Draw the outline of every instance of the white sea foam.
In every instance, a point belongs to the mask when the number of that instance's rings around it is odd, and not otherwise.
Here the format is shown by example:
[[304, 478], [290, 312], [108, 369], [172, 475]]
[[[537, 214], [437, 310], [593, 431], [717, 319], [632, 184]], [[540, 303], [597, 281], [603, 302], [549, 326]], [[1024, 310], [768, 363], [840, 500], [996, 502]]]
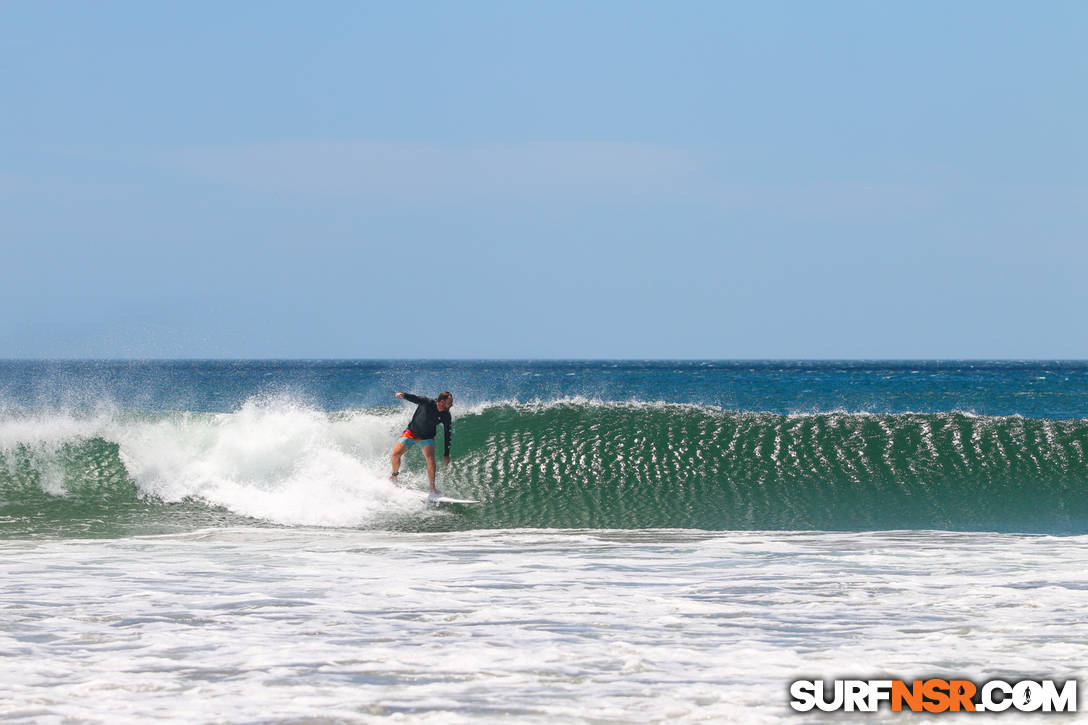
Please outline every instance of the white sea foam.
[[[925, 532], [801, 533], [654, 531], [478, 531], [445, 535], [300, 529], [210, 529], [186, 535], [110, 540], [0, 541], [5, 581], [0, 602], [7, 619], [0, 633], [0, 718], [50, 724], [68, 721], [150, 722], [246, 722], [293, 721], [469, 723], [491, 718], [503, 722], [685, 722], [796, 723], [798, 715], [788, 708], [788, 683], [796, 678], [957, 676], [977, 679], [1075, 678], [1088, 655], [1088, 632], [1081, 616], [1088, 538]], [[899, 723], [905, 714], [885, 711], [865, 721]], [[1001, 720], [1035, 722], [1039, 716], [1006, 714]], [[947, 717], [920, 715], [910, 722], [943, 722]]]
[[142, 494], [171, 503], [192, 498], [236, 513], [287, 525], [360, 526], [382, 518], [420, 511], [419, 497], [388, 480], [389, 456], [398, 431], [408, 419], [404, 411], [359, 411], [329, 414], [288, 397], [254, 398], [232, 413], [179, 413], [150, 416], [117, 411], [87, 415], [59, 412], [0, 418], [0, 451], [20, 450], [34, 459], [41, 487], [48, 493], [64, 496], [68, 485], [58, 456], [62, 446], [98, 438], [117, 445], [120, 460]]

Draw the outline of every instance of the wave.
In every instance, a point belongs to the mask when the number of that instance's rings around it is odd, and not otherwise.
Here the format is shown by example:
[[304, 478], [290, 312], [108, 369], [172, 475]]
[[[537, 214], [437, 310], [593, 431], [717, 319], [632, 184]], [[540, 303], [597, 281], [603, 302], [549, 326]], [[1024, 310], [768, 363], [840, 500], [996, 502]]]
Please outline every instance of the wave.
[[[794, 415], [734, 411], [663, 403], [605, 403], [576, 399], [534, 404], [496, 403], [459, 411], [454, 424], [454, 466], [441, 473], [440, 488], [486, 502], [480, 507], [438, 515], [421, 510], [418, 494], [386, 480], [390, 447], [408, 417], [405, 409], [371, 409], [330, 414], [287, 399], [251, 400], [232, 414], [5, 414], [0, 420], [0, 518], [108, 516], [114, 511], [185, 504], [284, 525], [462, 527], [781, 529], [940, 529], [1088, 533], [1088, 421], [979, 416], [961, 412], [889, 414], [835, 412]], [[421, 455], [415, 451], [405, 457], [406, 483], [425, 487]]]

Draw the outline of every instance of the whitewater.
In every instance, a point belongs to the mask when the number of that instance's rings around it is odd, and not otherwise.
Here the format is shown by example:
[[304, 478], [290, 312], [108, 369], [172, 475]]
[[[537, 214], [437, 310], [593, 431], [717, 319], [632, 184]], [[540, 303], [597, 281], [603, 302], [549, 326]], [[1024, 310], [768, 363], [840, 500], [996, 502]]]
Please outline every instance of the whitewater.
[[[1075, 678], [1088, 650], [1081, 610], [1088, 546], [1088, 364], [1073, 362], [279, 361], [27, 362], [0, 363], [0, 565], [3, 571], [0, 718], [21, 722], [476, 722], [776, 722], [829, 718], [790, 711], [787, 685], [796, 678]], [[391, 397], [399, 390], [431, 395], [454, 390], [453, 465], [438, 472], [443, 493], [481, 500], [481, 506], [429, 507], [419, 493], [426, 487], [422, 456], [412, 451], [396, 484], [388, 479], [389, 452], [413, 410]], [[891, 722], [906, 716], [885, 711], [870, 720]]]

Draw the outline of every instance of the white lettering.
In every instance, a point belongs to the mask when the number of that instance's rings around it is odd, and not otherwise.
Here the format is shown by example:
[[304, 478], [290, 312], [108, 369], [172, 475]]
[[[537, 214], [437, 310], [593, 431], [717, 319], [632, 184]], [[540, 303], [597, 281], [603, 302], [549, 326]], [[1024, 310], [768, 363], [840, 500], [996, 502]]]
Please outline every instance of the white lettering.
[[1024, 680], [1017, 683], [1013, 688], [1012, 700], [1017, 710], [1024, 712], [1031, 712], [1039, 709], [1042, 705], [1042, 687], [1037, 682], [1029, 680]]
[[790, 693], [793, 699], [790, 704], [793, 709], [800, 712], [809, 712], [816, 704], [816, 687], [814, 682], [809, 680], [797, 680], [791, 684]]
[[1059, 694], [1055, 681], [1047, 680], [1043, 682], [1044, 700], [1044, 711], [1071, 712], [1077, 712], [1077, 680], [1071, 680], [1065, 681]]
[[844, 696], [845, 706], [845, 710], [849, 712], [856, 711], [868, 711], [867, 702], [868, 685], [864, 680], [849, 680], [845, 682], [845, 691]]
[[833, 695], [832, 699], [828, 700], [825, 686], [825, 682], [821, 680], [817, 682], [817, 707], [821, 710], [827, 712], [835, 712], [843, 706], [844, 698], [843, 680], [835, 680], [832, 687]]
[[[1013, 703], [1011, 697], [1013, 689], [1007, 682], [1000, 680], [993, 680], [986, 683], [983, 687], [981, 693], [982, 704], [978, 709], [985, 711], [1001, 712], [1007, 710]], [[1002, 699], [994, 699], [994, 695], [995, 691], [1002, 693]]]
[[877, 712], [881, 701], [890, 701], [891, 697], [892, 680], [869, 680], [870, 688], [868, 700], [868, 712]]

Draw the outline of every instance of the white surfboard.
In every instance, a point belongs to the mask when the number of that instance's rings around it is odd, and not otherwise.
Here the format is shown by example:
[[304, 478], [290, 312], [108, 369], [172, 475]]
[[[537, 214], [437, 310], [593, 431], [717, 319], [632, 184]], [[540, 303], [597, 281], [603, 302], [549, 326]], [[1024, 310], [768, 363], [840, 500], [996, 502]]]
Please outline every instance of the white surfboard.
[[433, 505], [446, 504], [452, 504], [465, 505], [480, 504], [480, 501], [468, 499], [462, 499], [433, 494], [429, 494], [427, 497], [427, 502]]
[[406, 490], [426, 501], [430, 505], [475, 505], [483, 503], [477, 500], [459, 498], [433, 494], [423, 491], [408, 489]]

